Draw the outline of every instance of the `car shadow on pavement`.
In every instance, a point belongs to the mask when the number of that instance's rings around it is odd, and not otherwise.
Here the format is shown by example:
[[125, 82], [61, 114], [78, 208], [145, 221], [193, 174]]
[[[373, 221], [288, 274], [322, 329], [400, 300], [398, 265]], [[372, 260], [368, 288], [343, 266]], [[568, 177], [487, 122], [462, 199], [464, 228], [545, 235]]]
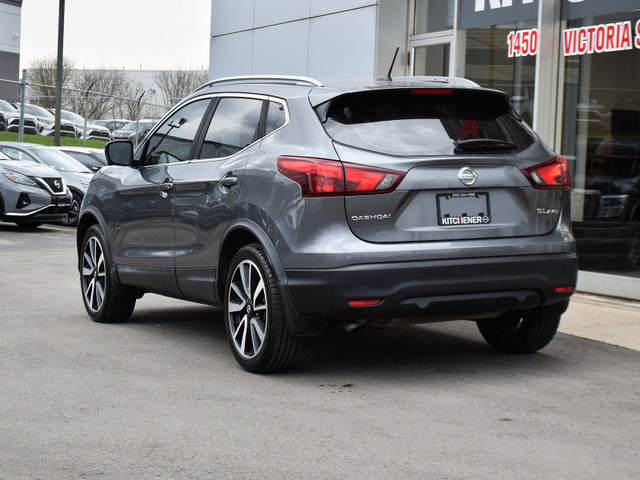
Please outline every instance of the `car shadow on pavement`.
[[[536, 376], [563, 369], [568, 361], [561, 353], [565, 348], [554, 346], [555, 342], [562, 344], [575, 337], [559, 335], [546, 350], [530, 355], [506, 355], [494, 351], [485, 343], [473, 322], [458, 321], [423, 325], [396, 325], [381, 329], [364, 329], [350, 334], [340, 328], [329, 329], [320, 335], [305, 338], [303, 352], [296, 368], [287, 373], [275, 374], [289, 379], [315, 377], [323, 379], [333, 375], [353, 375], [405, 379], [426, 375], [432, 379], [448, 379], [461, 376], [507, 376], [527, 374]], [[203, 345], [202, 340], [206, 340], [200, 354], [211, 355], [226, 362], [231, 356], [226, 337], [223, 314], [220, 308], [193, 305], [185, 302], [183, 307], [165, 308], [161, 306], [136, 310], [127, 324], [132, 328], [153, 326], [173, 336], [180, 337], [190, 344], [196, 338], [198, 345]], [[195, 343], [191, 347], [185, 344], [185, 348], [197, 348]]]

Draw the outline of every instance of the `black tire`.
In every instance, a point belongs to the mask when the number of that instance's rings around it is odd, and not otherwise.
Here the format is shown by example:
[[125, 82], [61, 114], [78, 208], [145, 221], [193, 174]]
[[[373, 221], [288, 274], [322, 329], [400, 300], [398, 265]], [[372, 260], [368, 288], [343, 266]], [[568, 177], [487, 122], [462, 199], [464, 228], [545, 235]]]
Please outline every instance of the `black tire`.
[[480, 332], [489, 345], [500, 352], [516, 354], [532, 353], [541, 349], [549, 343], [556, 334], [561, 317], [561, 313], [545, 311], [539, 308], [523, 316], [518, 313], [507, 313], [495, 319], [482, 320], [477, 322]]
[[65, 226], [77, 226], [80, 208], [81, 204], [82, 204], [83, 196], [77, 192], [73, 192], [72, 204], [68, 212], [59, 223]]
[[94, 322], [105, 323], [124, 322], [130, 317], [135, 306], [136, 300], [131, 298], [126, 298], [119, 295], [111, 274], [111, 259], [110, 250], [104, 234], [99, 225], [94, 225], [87, 230], [82, 243], [81, 256], [81, 270], [80, 274], [81, 292], [85, 309]]
[[301, 353], [302, 339], [292, 335], [287, 330], [279, 287], [269, 261], [259, 244], [251, 244], [241, 248], [232, 259], [226, 280], [224, 305], [226, 330], [229, 343], [235, 359], [245, 370], [255, 373], [266, 373], [286, 370], [292, 368]]

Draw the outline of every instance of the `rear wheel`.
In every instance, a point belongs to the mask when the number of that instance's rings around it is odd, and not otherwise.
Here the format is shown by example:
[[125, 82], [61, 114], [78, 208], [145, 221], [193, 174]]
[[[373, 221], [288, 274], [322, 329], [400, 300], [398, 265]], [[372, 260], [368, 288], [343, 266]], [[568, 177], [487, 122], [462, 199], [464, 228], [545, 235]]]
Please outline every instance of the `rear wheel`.
[[532, 312], [522, 315], [518, 313], [510, 312], [494, 319], [481, 320], [477, 322], [480, 332], [489, 345], [499, 351], [507, 353], [531, 353], [543, 348], [552, 340], [556, 333], [561, 317], [558, 313], [545, 312], [541, 307]]
[[104, 235], [99, 225], [94, 225], [87, 230], [83, 241], [81, 253], [81, 288], [84, 304], [88, 314], [94, 321], [102, 323], [109, 323], [126, 321], [132, 314], [136, 300], [122, 297], [118, 294], [111, 277], [111, 262], [107, 243]]
[[235, 358], [245, 370], [256, 373], [283, 371], [292, 367], [300, 354], [302, 343], [301, 339], [290, 334], [286, 327], [280, 294], [276, 279], [269, 261], [261, 247], [255, 243], [241, 248], [232, 259], [225, 287], [225, 321], [228, 339]]

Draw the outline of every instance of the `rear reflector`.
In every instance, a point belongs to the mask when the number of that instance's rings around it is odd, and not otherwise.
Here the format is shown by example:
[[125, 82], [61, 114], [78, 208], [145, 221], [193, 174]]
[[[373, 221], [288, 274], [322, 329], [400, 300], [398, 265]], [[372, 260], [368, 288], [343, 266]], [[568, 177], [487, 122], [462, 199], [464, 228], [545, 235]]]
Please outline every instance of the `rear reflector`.
[[352, 300], [348, 301], [348, 304], [353, 307], [370, 306], [375, 306], [381, 303], [383, 301], [379, 299], [363, 299], [361, 300]]
[[378, 194], [391, 192], [397, 187], [404, 177], [406, 173], [386, 169], [342, 162], [333, 160], [304, 157], [280, 156], [277, 160], [277, 167], [279, 172], [300, 185], [303, 197], [311, 197], [345, 195]]
[[522, 170], [534, 188], [541, 189], [570, 189], [571, 185], [569, 169], [566, 159], [561, 156], [557, 156], [550, 160], [534, 166]]
[[564, 286], [560, 287], [555, 287], [556, 294], [557, 293], [568, 293], [574, 291], [575, 287], [576, 286]]

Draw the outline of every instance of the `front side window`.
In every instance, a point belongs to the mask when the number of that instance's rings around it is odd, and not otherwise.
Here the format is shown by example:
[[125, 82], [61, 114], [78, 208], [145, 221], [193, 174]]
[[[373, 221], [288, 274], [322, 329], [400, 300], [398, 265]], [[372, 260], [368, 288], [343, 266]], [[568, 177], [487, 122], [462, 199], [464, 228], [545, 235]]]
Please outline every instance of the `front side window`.
[[190, 158], [191, 149], [200, 125], [210, 103], [210, 99], [203, 99], [189, 104], [175, 112], [153, 135], [148, 141], [142, 163], [146, 165], [156, 165], [184, 161]]
[[208, 129], [200, 156], [204, 159], [225, 157], [235, 154], [258, 139], [258, 130], [263, 102], [257, 99], [224, 97], [220, 99]]

